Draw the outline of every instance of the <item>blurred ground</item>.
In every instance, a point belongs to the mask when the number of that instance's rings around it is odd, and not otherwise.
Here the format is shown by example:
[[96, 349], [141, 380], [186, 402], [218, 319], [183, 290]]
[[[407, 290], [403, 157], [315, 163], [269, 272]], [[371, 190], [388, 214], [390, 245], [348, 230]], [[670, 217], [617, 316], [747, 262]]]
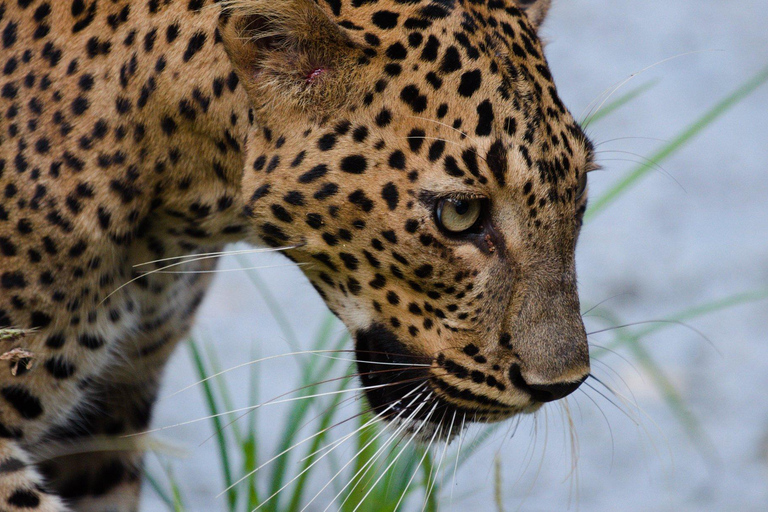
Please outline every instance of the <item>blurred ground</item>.
[[[647, 377], [616, 356], [604, 360], [621, 375], [646, 415], [640, 428], [596, 393], [589, 393], [603, 412], [581, 392], [573, 405], [580, 454], [577, 475], [569, 477], [571, 463], [558, 408], [551, 408], [546, 430], [540, 417], [533, 455], [529, 451], [533, 421], [524, 422], [512, 440], [497, 436], [458, 476], [451, 510], [492, 510], [492, 459], [498, 451], [502, 459], [506, 510], [655, 511], [758, 511], [768, 507], [768, 397], [767, 302], [725, 311], [691, 323], [710, 337], [717, 349], [689, 329], [674, 328], [648, 339], [645, 344], [673, 379], [717, 451], [706, 458], [688, 438]], [[660, 319], [693, 305], [742, 291], [768, 289], [768, 87], [763, 87], [662, 167], [675, 179], [656, 171], [586, 228], [580, 240], [578, 263], [582, 299], [586, 306], [613, 297], [606, 305], [627, 321]], [[718, 0], [559, 0], [541, 33], [548, 41], [547, 54], [562, 97], [577, 117], [601, 92], [639, 70], [675, 55], [698, 51], [662, 64], [635, 78], [634, 85], [660, 80], [650, 92], [588, 131], [599, 146], [606, 171], [590, 177], [593, 198], [634, 164], [616, 160], [637, 158], [614, 150], [647, 155], [662, 142], [645, 139], [608, 140], [626, 137], [667, 139], [768, 63], [768, 7], [764, 0], [725, 2]], [[199, 329], [216, 339], [225, 368], [249, 360], [255, 340], [261, 356], [288, 351], [266, 309], [241, 274], [227, 273], [220, 275], [199, 316]], [[163, 438], [186, 447], [191, 455], [174, 466], [192, 511], [222, 510], [224, 502], [213, 497], [221, 490], [214, 443], [199, 444], [210, 434], [205, 422], [162, 432]], [[323, 304], [297, 270], [289, 266], [263, 272], [303, 338], [310, 339], [325, 311]], [[159, 427], [204, 416], [205, 412], [195, 390], [159, 404], [154, 423]], [[295, 380], [296, 361], [285, 360], [264, 367], [262, 396], [268, 398], [289, 389]], [[181, 348], [168, 369], [163, 395], [194, 381], [187, 351]], [[161, 510], [162, 504], [147, 491], [142, 510]], [[243, 390], [248, 386], [246, 373], [231, 377]], [[257, 258], [257, 264], [284, 263], [280, 259]], [[595, 344], [611, 339], [609, 333], [593, 337]], [[599, 364], [596, 374], [611, 377]], [[616, 377], [613, 384], [627, 390]]]

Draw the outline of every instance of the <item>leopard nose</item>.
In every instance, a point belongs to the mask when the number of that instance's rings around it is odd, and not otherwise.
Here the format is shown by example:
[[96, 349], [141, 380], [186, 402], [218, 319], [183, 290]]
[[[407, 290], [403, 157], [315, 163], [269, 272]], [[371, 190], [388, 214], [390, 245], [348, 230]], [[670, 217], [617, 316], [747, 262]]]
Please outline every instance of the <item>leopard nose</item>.
[[513, 364], [509, 370], [510, 379], [516, 388], [520, 389], [528, 393], [535, 401], [544, 403], [558, 400], [567, 396], [576, 390], [586, 379], [589, 375], [585, 375], [576, 381], [550, 383], [544, 384], [530, 384], [526, 382], [521, 373], [519, 365]]
[[539, 402], [551, 402], [565, 397], [573, 392], [583, 383], [587, 376], [575, 382], [570, 382], [540, 385], [529, 385], [527, 390], [531, 395], [533, 399]]

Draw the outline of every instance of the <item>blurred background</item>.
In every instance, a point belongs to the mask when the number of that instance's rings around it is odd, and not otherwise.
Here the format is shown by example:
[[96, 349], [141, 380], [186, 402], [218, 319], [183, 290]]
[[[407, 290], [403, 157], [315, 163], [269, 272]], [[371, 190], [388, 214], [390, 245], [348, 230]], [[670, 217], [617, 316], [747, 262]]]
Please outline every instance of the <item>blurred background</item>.
[[[627, 403], [599, 388], [576, 393], [569, 401], [578, 442], [575, 464], [560, 407], [524, 420], [513, 433], [505, 427], [494, 432], [440, 492], [441, 510], [497, 510], [500, 501], [504, 510], [657, 511], [763, 511], [768, 504], [768, 301], [742, 301], [738, 294], [768, 291], [768, 86], [763, 86], [738, 104], [588, 222], [579, 241], [578, 267], [583, 310], [597, 306], [587, 319], [587, 331], [601, 330], [609, 325], [675, 318], [679, 313], [722, 300], [711, 312], [685, 320], [690, 327], [646, 323], [589, 337], [599, 358], [593, 373], [627, 399]], [[602, 93], [654, 63], [610, 98], [641, 88], [637, 97], [587, 129], [598, 148], [604, 171], [590, 174], [590, 198], [596, 198], [768, 64], [768, 4], [763, 0], [724, 2], [720, 0], [557, 0], [540, 34], [547, 42], [546, 51], [561, 97], [580, 120]], [[240, 270], [219, 275], [198, 317], [195, 339], [214, 345], [223, 368], [291, 351], [262, 297]], [[154, 471], [170, 466], [183, 492], [187, 511], [226, 510], [217, 449], [209, 422], [203, 420], [156, 433], [166, 445], [148, 458]], [[272, 293], [307, 350], [328, 313], [323, 303], [298, 270], [279, 256], [248, 256], [252, 266], [275, 266], [256, 271]], [[153, 426], [163, 427], [204, 417], [208, 413], [199, 386], [158, 403]], [[294, 389], [300, 380], [298, 359], [287, 357], [257, 366], [262, 401]], [[181, 347], [168, 367], [161, 397], [198, 381], [187, 347]], [[261, 410], [258, 437], [263, 458], [270, 457], [283, 427], [284, 411], [277, 407]], [[226, 375], [238, 407], [248, 406], [249, 370], [235, 370]], [[165, 506], [147, 486], [142, 510], [163, 510]], [[242, 262], [226, 257], [219, 268], [234, 271]], [[474, 428], [467, 433], [466, 443], [482, 433]], [[332, 332], [344, 332], [337, 321]], [[659, 329], [639, 338], [650, 327]], [[173, 457], [179, 447], [184, 458]]]

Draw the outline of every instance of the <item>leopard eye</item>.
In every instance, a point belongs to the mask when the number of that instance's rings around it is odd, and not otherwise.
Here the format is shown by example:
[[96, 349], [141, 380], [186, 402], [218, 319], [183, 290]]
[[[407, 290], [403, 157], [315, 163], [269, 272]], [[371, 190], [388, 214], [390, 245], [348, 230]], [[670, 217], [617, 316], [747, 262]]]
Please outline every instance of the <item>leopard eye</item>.
[[581, 199], [585, 192], [587, 187], [588, 179], [588, 173], [582, 171], [577, 185], [576, 196], [577, 201]]
[[482, 212], [482, 200], [473, 198], [466, 199], [456, 198], [444, 198], [438, 202], [436, 210], [436, 218], [438, 223], [441, 228], [453, 234], [461, 234], [469, 231], [476, 227]]

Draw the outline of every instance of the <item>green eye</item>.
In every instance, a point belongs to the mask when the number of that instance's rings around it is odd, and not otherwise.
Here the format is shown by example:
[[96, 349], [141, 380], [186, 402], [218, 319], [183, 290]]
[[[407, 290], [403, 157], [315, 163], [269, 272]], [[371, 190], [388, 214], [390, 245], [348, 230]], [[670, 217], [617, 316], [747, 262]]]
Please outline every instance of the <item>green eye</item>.
[[444, 198], [438, 202], [436, 212], [436, 218], [440, 227], [449, 232], [455, 234], [460, 234], [468, 231], [475, 227], [479, 220], [482, 212], [482, 199], [476, 199]]

